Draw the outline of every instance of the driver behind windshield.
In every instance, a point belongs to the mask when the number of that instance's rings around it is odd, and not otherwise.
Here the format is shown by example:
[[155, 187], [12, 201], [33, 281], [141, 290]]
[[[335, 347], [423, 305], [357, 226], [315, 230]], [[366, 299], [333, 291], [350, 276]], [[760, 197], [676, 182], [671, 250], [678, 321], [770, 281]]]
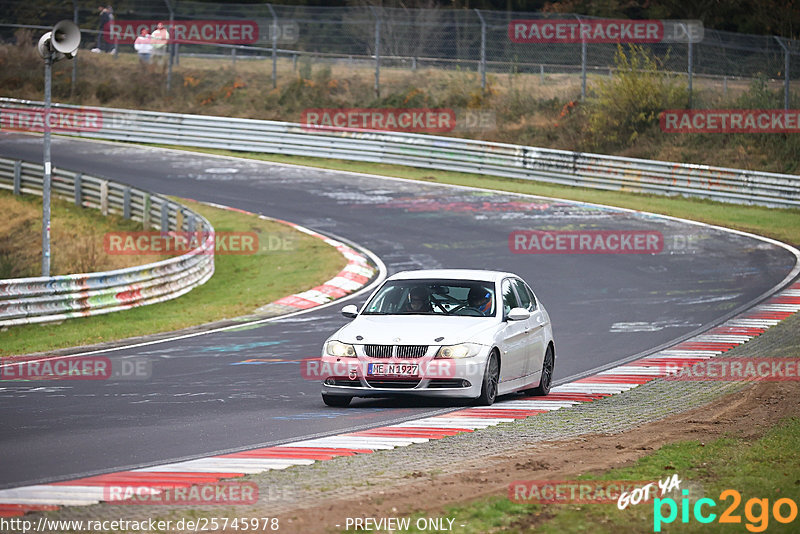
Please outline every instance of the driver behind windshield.
[[468, 301], [469, 307], [478, 311], [483, 315], [486, 316], [490, 315], [491, 309], [491, 293], [486, 288], [474, 287], [470, 289], [468, 296]]
[[430, 301], [430, 292], [424, 287], [414, 287], [409, 292], [406, 303], [403, 308], [403, 312], [408, 313], [429, 313], [433, 311]]

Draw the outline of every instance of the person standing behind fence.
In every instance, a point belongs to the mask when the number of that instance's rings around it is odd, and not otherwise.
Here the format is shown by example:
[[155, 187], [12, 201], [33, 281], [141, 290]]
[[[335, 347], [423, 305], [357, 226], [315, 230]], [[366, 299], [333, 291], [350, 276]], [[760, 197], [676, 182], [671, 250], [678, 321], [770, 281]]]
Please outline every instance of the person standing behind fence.
[[141, 63], [145, 64], [149, 63], [153, 52], [153, 45], [151, 41], [151, 35], [147, 33], [147, 29], [142, 28], [140, 35], [135, 39], [134, 47], [139, 57]]
[[115, 46], [109, 41], [110, 31], [110, 26], [114, 20], [113, 9], [111, 5], [98, 7], [100, 12], [99, 23], [99, 29], [96, 48], [92, 49], [92, 52], [112, 52]]
[[167, 45], [169, 41], [169, 33], [162, 22], [159, 22], [155, 31], [151, 35], [151, 40], [154, 54], [158, 62], [166, 61], [166, 57]]

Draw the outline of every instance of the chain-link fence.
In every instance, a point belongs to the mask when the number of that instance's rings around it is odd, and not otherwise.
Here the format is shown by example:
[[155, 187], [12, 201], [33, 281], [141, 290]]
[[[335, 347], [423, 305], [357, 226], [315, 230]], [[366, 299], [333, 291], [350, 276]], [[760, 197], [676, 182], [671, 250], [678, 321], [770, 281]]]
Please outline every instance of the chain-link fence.
[[[440, 9], [410, 9], [367, 7], [320, 7], [262, 4], [220, 4], [158, 0], [122, 0], [116, 3], [113, 22], [103, 25], [96, 4], [76, 0], [58, 10], [36, 11], [20, 3], [0, 14], [0, 37], [9, 42], [21, 23], [44, 31], [59, 19], [75, 20], [82, 29], [84, 47], [134, 54], [133, 41], [143, 26], [150, 30], [161, 20], [170, 31], [169, 70], [166, 81], [169, 88], [172, 67], [186, 57], [213, 57], [227, 60], [266, 59], [275, 85], [282, 72], [277, 64], [291, 62], [292, 71], [298, 69], [298, 61], [347, 63], [362, 68], [374, 69], [374, 91], [379, 96], [382, 84], [381, 67], [413, 71], [424, 67], [467, 70], [479, 73], [478, 82], [485, 88], [487, 73], [511, 73], [568, 74], [579, 77], [582, 97], [586, 97], [587, 77], [613, 73], [617, 44], [610, 42], [577, 41], [517, 42], [509, 29], [512, 22], [537, 20], [591, 22], [601, 20], [579, 15]], [[664, 70], [685, 77], [690, 91], [695, 77], [714, 82], [717, 89], [727, 92], [728, 81], [760, 77], [784, 87], [784, 107], [790, 108], [791, 83], [800, 77], [800, 41], [770, 36], [749, 35], [706, 29], [700, 42], [649, 42], [640, 44], [654, 54]]]

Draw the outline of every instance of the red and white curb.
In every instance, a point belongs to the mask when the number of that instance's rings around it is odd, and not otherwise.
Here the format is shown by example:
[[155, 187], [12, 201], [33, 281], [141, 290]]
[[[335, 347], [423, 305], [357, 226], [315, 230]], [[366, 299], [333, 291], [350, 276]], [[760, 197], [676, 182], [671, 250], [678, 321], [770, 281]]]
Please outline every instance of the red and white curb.
[[298, 231], [321, 240], [327, 244], [337, 249], [347, 260], [347, 265], [335, 277], [321, 285], [299, 293], [286, 296], [262, 307], [258, 311], [262, 311], [269, 308], [280, 307], [286, 311], [303, 310], [326, 304], [364, 287], [375, 275], [376, 269], [371, 265], [367, 257], [346, 244], [289, 221], [273, 218], [236, 208], [209, 202], [201, 203], [217, 208], [242, 213], [286, 225]]
[[110, 487], [147, 487], [152, 494], [179, 487], [216, 483], [223, 479], [237, 478], [270, 470], [307, 465], [341, 456], [352, 456], [425, 442], [479, 429], [593, 401], [626, 391], [699, 362], [719, 355], [758, 336], [771, 327], [800, 310], [800, 283], [796, 283], [757, 306], [704, 333], [648, 356], [570, 383], [554, 387], [548, 397], [531, 397], [502, 402], [486, 407], [472, 407], [441, 415], [376, 428], [245, 451], [133, 470], [88, 477], [69, 481], [0, 490], [0, 517], [22, 516], [27, 512], [54, 510], [61, 506], [76, 506], [96, 504], [104, 500], [104, 492]]

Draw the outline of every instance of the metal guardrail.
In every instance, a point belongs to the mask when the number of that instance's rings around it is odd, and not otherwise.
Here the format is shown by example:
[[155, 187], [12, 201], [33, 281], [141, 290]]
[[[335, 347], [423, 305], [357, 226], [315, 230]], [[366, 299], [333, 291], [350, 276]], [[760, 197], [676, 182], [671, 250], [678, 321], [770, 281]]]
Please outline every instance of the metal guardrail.
[[[63, 133], [89, 138], [307, 156], [384, 163], [530, 180], [607, 190], [701, 197], [726, 202], [782, 207], [800, 207], [800, 176], [629, 158], [419, 134], [340, 129], [281, 122], [105, 108], [88, 108], [55, 104], [53, 108], [55, 114], [72, 115], [73, 125], [80, 123], [81, 114], [87, 118], [85, 127]], [[42, 103], [0, 97], [0, 128], [33, 129], [37, 115], [41, 120]]]
[[[111, 181], [75, 172], [52, 169], [51, 195], [71, 200], [78, 206], [98, 209], [105, 215], [110, 213], [141, 222], [145, 228], [155, 228], [161, 231], [200, 232], [201, 244], [186, 254], [154, 263], [110, 271], [45, 277], [20, 278], [0, 280], [0, 326], [7, 326], [55, 321], [84, 316], [104, 314], [176, 298], [209, 280], [214, 272], [214, 244], [213, 227], [203, 216], [165, 197]], [[0, 188], [28, 194], [42, 195], [43, 165], [15, 160], [0, 158]]]

